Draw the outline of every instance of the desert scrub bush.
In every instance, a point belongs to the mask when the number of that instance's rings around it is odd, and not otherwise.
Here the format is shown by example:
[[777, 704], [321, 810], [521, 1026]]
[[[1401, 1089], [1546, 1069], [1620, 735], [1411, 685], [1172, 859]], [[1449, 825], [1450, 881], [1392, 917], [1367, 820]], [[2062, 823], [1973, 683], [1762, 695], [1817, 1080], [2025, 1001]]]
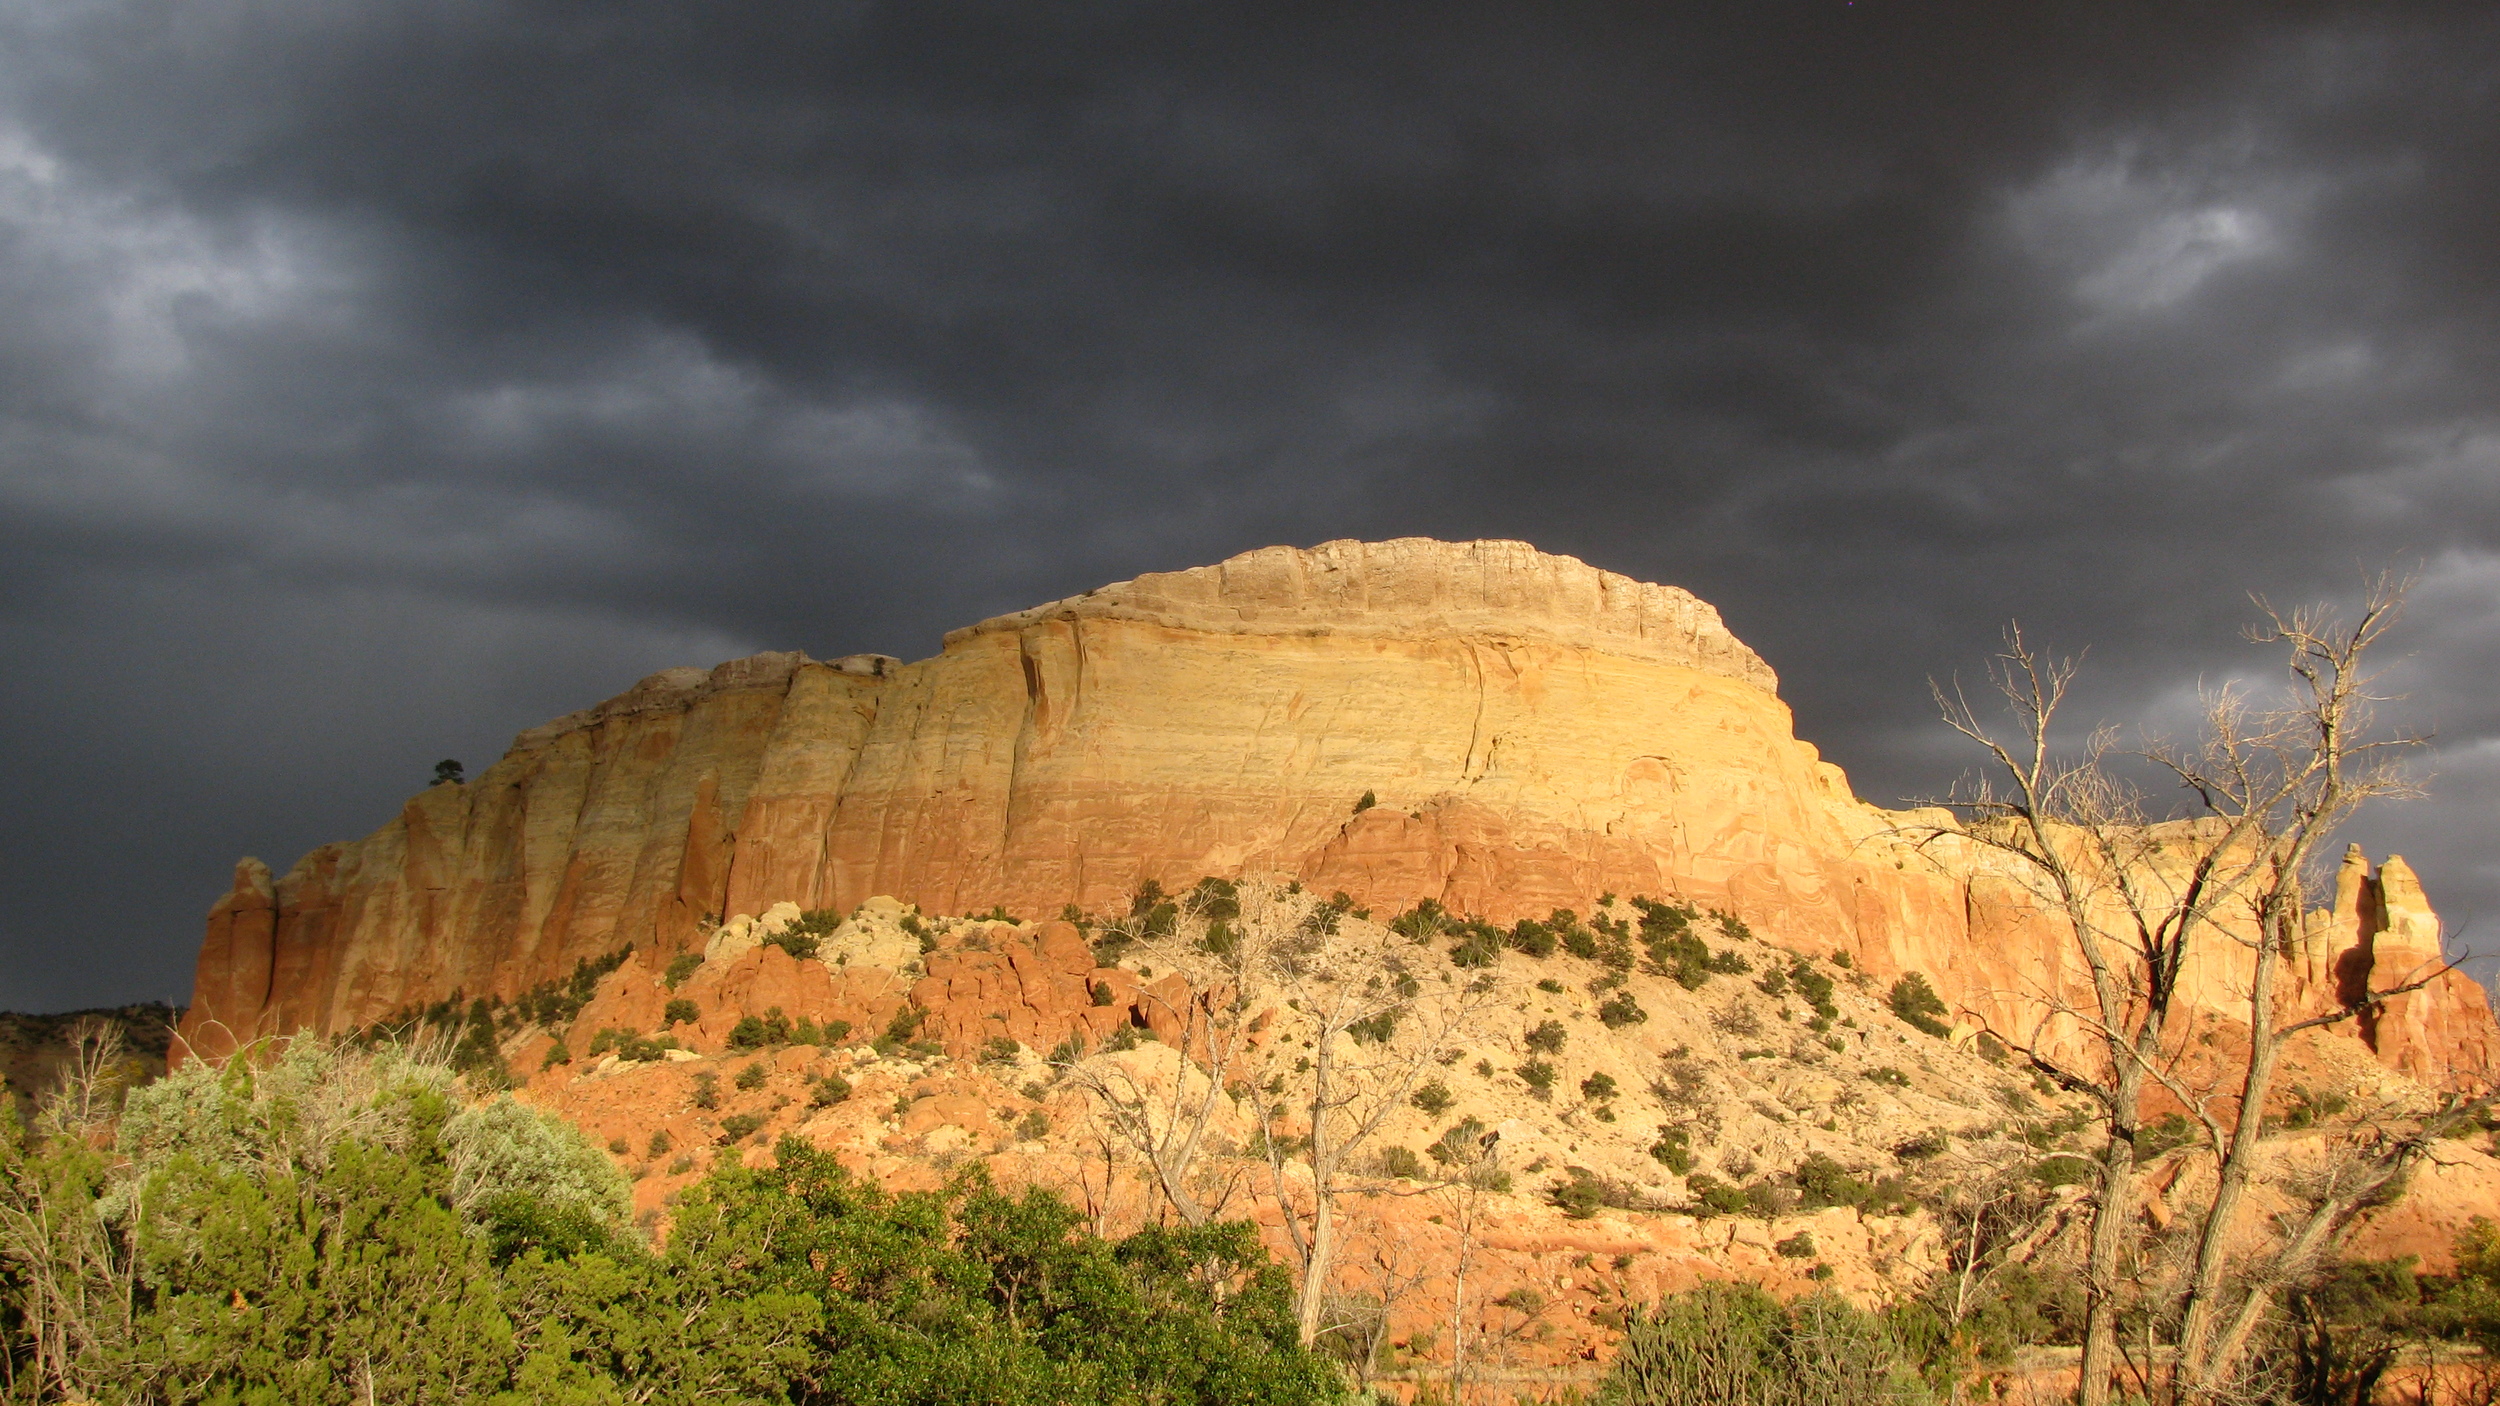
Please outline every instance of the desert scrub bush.
[[734, 1086], [742, 1091], [755, 1091], [764, 1087], [767, 1081], [767, 1073], [761, 1061], [748, 1063], [733, 1079]]
[[621, 965], [634, 949], [628, 945], [595, 959], [579, 958], [572, 973], [566, 978], [544, 982], [515, 999], [513, 1004], [524, 1019], [543, 1026], [553, 1026], [567, 1023], [574, 1019], [595, 993], [598, 982]]
[[1026, 1111], [1016, 1126], [1015, 1133], [1020, 1140], [1035, 1141], [1047, 1137], [1052, 1129], [1052, 1121], [1044, 1110], [1037, 1108]]
[[676, 998], [669, 1001], [664, 1008], [663, 1022], [665, 1026], [697, 1023], [700, 1018], [700, 1012], [695, 1002], [686, 998]]
[[2084, 1157], [2072, 1154], [2057, 1154], [2042, 1159], [2029, 1169], [2029, 1176], [2044, 1187], [2054, 1188], [2067, 1185], [2087, 1184], [2096, 1179], [2098, 1172], [2096, 1164]]
[[1530, 1029], [1523, 1035], [1523, 1042], [1529, 1050], [1544, 1054], [1559, 1053], [1566, 1041], [1567, 1033], [1564, 1026], [1558, 1021], [1549, 1019]]
[[1649, 1155], [1675, 1174], [1683, 1175], [1691, 1171], [1693, 1164], [1688, 1130], [1678, 1125], [1660, 1125], [1658, 1138], [1648, 1147]]
[[1920, 972], [1906, 972], [1891, 988], [1887, 998], [1889, 1006], [1896, 1017], [1916, 1029], [1931, 1036], [1942, 1038], [1950, 1033], [1942, 1018], [1948, 1013], [1945, 1005]]
[[1498, 958], [1505, 939], [1499, 930], [1479, 920], [1472, 919], [1453, 928], [1461, 938], [1450, 950], [1449, 957], [1453, 965], [1462, 968], [1483, 968], [1492, 966]]
[[729, 1145], [742, 1141], [759, 1131], [766, 1120], [761, 1114], [740, 1113], [723, 1118], [717, 1140], [721, 1145]]
[[1800, 1206], [1808, 1210], [1843, 1205], [1867, 1214], [1899, 1214], [1916, 1207], [1902, 1177], [1887, 1176], [1871, 1183], [1854, 1175], [1829, 1155], [1818, 1152], [1809, 1154], [1791, 1175]]
[[1437, 1117], [1448, 1110], [1455, 1102], [1454, 1095], [1445, 1083], [1436, 1078], [1425, 1082], [1412, 1091], [1408, 1099], [1412, 1105], [1432, 1117]]
[[1816, 1246], [1809, 1231], [1801, 1230], [1794, 1234], [1776, 1242], [1772, 1248], [1779, 1257], [1789, 1259], [1812, 1259], [1816, 1253]]
[[1910, 1086], [1910, 1080], [1904, 1072], [1894, 1066], [1878, 1066], [1864, 1072], [1863, 1077], [1870, 1082], [1887, 1087], [1906, 1088]]
[[1465, 1166], [1478, 1161], [1483, 1153], [1483, 1139], [1488, 1129], [1480, 1119], [1470, 1115], [1449, 1127], [1427, 1149], [1427, 1153], [1435, 1162], [1444, 1166]]
[[694, 1107], [705, 1110], [716, 1110], [719, 1105], [717, 1074], [707, 1070], [698, 1072], [693, 1076], [691, 1100]]
[[703, 955], [693, 952], [677, 954], [668, 964], [662, 978], [664, 986], [672, 991], [686, 979], [700, 969], [704, 962]]
[[1522, 918], [1515, 923], [1505, 940], [1509, 947], [1533, 959], [1549, 958], [1559, 945], [1557, 935], [1545, 924], [1533, 919]]
[[[1788, 980], [1808, 1002], [1818, 1018], [1828, 1021], [1839, 1017], [1833, 998], [1835, 983], [1816, 969], [1806, 958], [1795, 958], [1788, 970]], [[1834, 960], [1838, 961], [1847, 954], [1836, 954]]]
[[669, 1153], [674, 1147], [673, 1137], [664, 1129], [653, 1131], [646, 1145], [645, 1156], [656, 1159]]
[[872, 1043], [872, 1048], [880, 1055], [891, 1055], [911, 1042], [928, 1014], [924, 1008], [911, 1004], [905, 1004], [896, 1010], [881, 1033]]
[[1566, 1168], [1566, 1178], [1548, 1189], [1548, 1201], [1574, 1219], [1588, 1219], [1600, 1209], [1647, 1209], [1643, 1198], [1632, 1189], [1584, 1167], [1574, 1165]]
[[1418, 902], [1415, 908], [1392, 919], [1389, 925], [1391, 930], [1418, 945], [1428, 944], [1448, 930], [1453, 924], [1451, 916], [1437, 901], [1428, 898]]
[[1367, 1018], [1350, 1022], [1345, 1027], [1347, 1034], [1359, 1044], [1385, 1044], [1393, 1035], [1400, 1018], [1404, 1013], [1403, 1008], [1393, 1006], [1384, 1009]]
[[805, 911], [779, 933], [767, 935], [763, 940], [763, 945], [780, 947], [792, 957], [803, 960], [816, 957], [820, 951], [823, 940], [834, 932], [842, 920], [842, 915], [833, 909], [815, 909]]
[[1618, 1092], [1617, 1082], [1609, 1073], [1595, 1072], [1583, 1079], [1579, 1086], [1582, 1096], [1591, 1101], [1603, 1101], [1615, 1098]]
[[1556, 1067], [1549, 1060], [1536, 1059], [1523, 1062], [1514, 1071], [1539, 1099], [1550, 1099], [1552, 1089], [1557, 1077]]
[[1617, 1029], [1630, 1025], [1646, 1022], [1649, 1016], [1628, 991], [1619, 990], [1601, 1004], [1597, 1013], [1602, 1023], [1609, 1029]]
[[1539, 979], [1536, 985], [1537, 989], [1548, 994], [1563, 994], [1567, 989], [1562, 982], [1550, 977]]
[[1427, 1174], [1422, 1159], [1409, 1147], [1402, 1145], [1389, 1145], [1382, 1148], [1373, 1160], [1373, 1175], [1387, 1178], [1422, 1180]]
[[820, 1108], [830, 1106], [847, 1100], [853, 1094], [853, 1086], [845, 1079], [838, 1075], [825, 1075], [813, 1081], [810, 1087], [810, 1106]]
[[1905, 1161], [1920, 1161], [1934, 1158], [1949, 1149], [1949, 1141], [1946, 1135], [1940, 1131], [1932, 1130], [1916, 1136], [1893, 1147], [1892, 1154], [1898, 1159]]
[[1745, 1037], [1758, 1035], [1762, 1029], [1758, 1012], [1749, 1004], [1738, 1000], [1713, 1012], [1710, 1019], [1714, 1029], [1723, 1034]]
[[595, 1058], [613, 1051], [619, 1059], [636, 1062], [647, 1062], [661, 1059], [667, 1051], [676, 1048], [676, 1041], [670, 1037], [647, 1038], [631, 1027], [601, 1029], [594, 1037], [588, 1049], [590, 1057]]
[[748, 1015], [741, 1018], [733, 1028], [727, 1040], [728, 1047], [733, 1050], [752, 1050], [791, 1043], [792, 1030], [780, 1007], [772, 1006], [762, 1016]]
[[985, 1065], [1013, 1064], [1018, 1060], [1023, 1047], [1018, 1041], [1006, 1036], [995, 1036], [985, 1041], [978, 1054], [976, 1062]]

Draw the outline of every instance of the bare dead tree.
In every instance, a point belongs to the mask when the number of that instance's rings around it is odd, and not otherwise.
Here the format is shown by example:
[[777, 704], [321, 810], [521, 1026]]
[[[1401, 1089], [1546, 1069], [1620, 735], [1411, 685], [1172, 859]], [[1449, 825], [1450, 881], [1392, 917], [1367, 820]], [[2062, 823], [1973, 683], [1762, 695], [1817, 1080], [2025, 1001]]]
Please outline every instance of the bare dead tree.
[[[1132, 923], [1124, 959], [1158, 974], [1142, 984], [1136, 1000], [1160, 1014], [1180, 1057], [1169, 1078], [1143, 1076], [1132, 1062], [1107, 1059], [1075, 1048], [1057, 1062], [1065, 1077], [1089, 1094], [1107, 1130], [1140, 1159], [1170, 1208], [1191, 1226], [1204, 1225], [1221, 1213], [1233, 1190], [1229, 1181], [1209, 1194], [1194, 1176], [1215, 1124], [1232, 1106], [1232, 1092], [1254, 1041], [1252, 991], [1276, 938], [1274, 922], [1241, 923], [1239, 892], [1202, 888], [1174, 906], [1179, 912], [1159, 924]], [[1260, 904], [1273, 903], [1272, 885], [1252, 880], [1248, 886]]]
[[1366, 1143], [1404, 1102], [1424, 1070], [1475, 1032], [1500, 989], [1489, 973], [1463, 979], [1446, 968], [1429, 976], [1416, 970], [1417, 948], [1380, 926], [1350, 916], [1336, 904], [1300, 905], [1273, 891], [1244, 895], [1244, 928], [1264, 928], [1257, 981], [1269, 1005], [1260, 1015], [1260, 1065], [1249, 1088], [1288, 1243], [1299, 1265], [1298, 1318], [1305, 1343], [1316, 1333], [1339, 1242], [1339, 1189]]
[[[2071, 758], [2052, 746], [2052, 731], [2076, 673], [2073, 661], [2042, 656], [2013, 628], [1989, 675], [2015, 723], [2002, 737], [1959, 688], [1934, 690], [1944, 720], [1987, 753], [1990, 773], [1948, 801], [1968, 819], [1960, 835], [2001, 859], [2007, 872], [2067, 928], [2091, 990], [2087, 1002], [2043, 992], [2043, 1016], [2028, 1037], [1999, 1033], [2047, 1075], [2098, 1100], [2106, 1130], [2086, 1257], [2087, 1304], [2079, 1394], [2086, 1406], [2106, 1402], [2116, 1364], [2119, 1267], [2136, 1209], [2136, 1145], [2145, 1094], [2158, 1082], [2192, 1111], [2217, 1161], [2216, 1195], [2194, 1222], [2195, 1261], [2179, 1308], [2174, 1384], [2187, 1395], [2210, 1396], [2229, 1374], [2275, 1286], [2263, 1276], [2240, 1285], [2237, 1311], [2217, 1330], [2225, 1306], [2228, 1231], [2256, 1171], [2255, 1149], [2285, 1036], [2350, 1018], [2437, 978], [2419, 973], [2315, 1018], [2279, 1024], [2281, 956], [2299, 943], [2311, 877], [2325, 841], [2359, 805], [2413, 790], [2394, 762], [2418, 738], [2372, 736], [2370, 653], [2397, 619], [2408, 582], [2372, 583], [2358, 621], [2345, 627], [2326, 609], [2265, 613], [2248, 638], [2285, 651], [2289, 688], [2280, 704], [2259, 709], [2237, 688], [2211, 694], [2197, 743], [2121, 753], [2112, 728], [2097, 729]], [[2246, 953], [2248, 1052], [2229, 1080], [2199, 1088], [2180, 1075], [2169, 1034], [2191, 957]], [[2170, 774], [2186, 801], [2160, 814], [2120, 769], [2129, 756]], [[2329, 1197], [2291, 1242], [2339, 1234], [2371, 1192]], [[2044, 1033], [2057, 1020], [2079, 1026], [2098, 1058], [2084, 1062], [2054, 1052]], [[2383, 1169], [2355, 1183], [2382, 1188], [2414, 1155], [2396, 1138]]]

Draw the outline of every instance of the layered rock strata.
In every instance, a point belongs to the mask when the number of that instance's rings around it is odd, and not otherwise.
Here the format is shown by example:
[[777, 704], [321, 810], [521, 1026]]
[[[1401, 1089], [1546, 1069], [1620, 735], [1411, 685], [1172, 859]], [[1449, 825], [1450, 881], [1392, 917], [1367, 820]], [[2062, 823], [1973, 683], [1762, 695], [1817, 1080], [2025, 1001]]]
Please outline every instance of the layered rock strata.
[[[530, 730], [474, 781], [422, 791], [374, 835], [313, 851], [280, 879], [248, 860], [210, 918], [185, 1040], [211, 1056], [257, 1035], [346, 1029], [449, 994], [512, 996], [629, 944], [657, 971], [675, 953], [706, 950], [725, 921], [786, 905], [847, 911], [880, 894], [935, 912], [1111, 910], [1148, 878], [1177, 889], [1202, 876], [1279, 872], [1389, 911], [1426, 899], [1503, 921], [1620, 893], [1674, 894], [1731, 911], [1783, 945], [1849, 955], [1871, 973], [1923, 970], [1966, 1012], [2007, 1024], [2075, 978], [2059, 930], [2027, 895], [1954, 837], [1919, 847], [1912, 831], [1940, 817], [1887, 812], [1855, 800], [1842, 773], [1796, 737], [1771, 671], [1697, 598], [1514, 543], [1407, 540], [1256, 550], [1211, 567], [1143, 577], [951, 633], [938, 656], [912, 664], [870, 654], [822, 663], [788, 652], [657, 674], [608, 702]], [[2412, 875], [2392, 860], [2374, 879], [2363, 866], [2304, 952], [2316, 1000], [2438, 951]], [[2452, 975], [2355, 1031], [2417, 1077], [2479, 1081], [2500, 1049], [2479, 988]], [[2236, 1003], [2233, 962], [2220, 958], [2190, 979], [2190, 998], [2226, 1012]]]

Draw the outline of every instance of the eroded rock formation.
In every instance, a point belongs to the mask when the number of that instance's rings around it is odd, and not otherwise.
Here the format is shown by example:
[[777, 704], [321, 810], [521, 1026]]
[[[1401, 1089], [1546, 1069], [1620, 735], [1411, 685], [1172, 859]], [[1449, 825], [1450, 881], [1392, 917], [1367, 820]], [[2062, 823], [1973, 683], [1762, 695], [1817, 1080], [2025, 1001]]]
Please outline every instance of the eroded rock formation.
[[[1959, 1006], [1996, 1017], [2072, 976], [2057, 930], [2020, 891], [1952, 841], [1913, 850], [1901, 827], [1928, 821], [1867, 806], [1794, 730], [1771, 671], [1697, 598], [1513, 543], [1407, 540], [1254, 551], [1211, 567], [1145, 577], [959, 630], [927, 661], [772, 654], [656, 675], [606, 703], [530, 730], [474, 781], [422, 791], [372, 836], [315, 850], [280, 879], [248, 860], [211, 916], [185, 1039], [211, 1056], [257, 1034], [343, 1030], [449, 994], [512, 996], [630, 943], [648, 974], [712, 941], [723, 921], [789, 904], [846, 911], [885, 893], [934, 913], [1004, 909], [1027, 918], [1121, 906], [1137, 884], [1273, 871], [1390, 911], [1424, 898], [1500, 920], [1591, 904], [1601, 892], [1671, 894], [1733, 911], [1773, 941], [1811, 952], [1845, 951], [1875, 975], [1921, 969]], [[2316, 993], [2437, 955], [2436, 926], [2409, 871], [2392, 859], [2374, 879], [2364, 864], [2312, 930]], [[2500, 1049], [2478, 987], [2451, 976], [2392, 1005], [2361, 1033], [2392, 1065], [2423, 1078], [2481, 1079]], [[2200, 975], [2194, 998], [2230, 1006], [2230, 963]]]

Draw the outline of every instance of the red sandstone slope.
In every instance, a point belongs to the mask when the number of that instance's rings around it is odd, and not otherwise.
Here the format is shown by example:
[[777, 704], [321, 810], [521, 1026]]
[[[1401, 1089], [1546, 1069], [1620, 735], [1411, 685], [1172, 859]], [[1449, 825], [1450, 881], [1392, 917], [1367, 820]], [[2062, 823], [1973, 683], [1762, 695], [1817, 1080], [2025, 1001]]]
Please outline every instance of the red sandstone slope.
[[[1844, 951], [1877, 976], [1921, 969], [1960, 1007], [2008, 1021], [2044, 986], [2066, 979], [2059, 933], [1977, 856], [1948, 842], [1914, 854], [1892, 830], [1905, 819], [1855, 801], [1842, 774], [1795, 737], [1770, 671], [1695, 598], [1511, 543], [1404, 541], [1256, 551], [1212, 567], [1143, 578], [955, 632], [937, 657], [909, 665], [874, 655], [822, 663], [782, 653], [656, 675], [609, 702], [524, 733], [503, 759], [467, 785], [430, 788], [375, 834], [308, 854], [281, 879], [249, 860], [210, 917], [184, 1040], [212, 1056], [258, 1034], [343, 1030], [452, 992], [510, 996], [629, 943], [653, 961], [697, 947], [723, 918], [784, 903], [848, 910], [876, 893], [937, 912], [1105, 910], [1149, 877], [1176, 889], [1205, 874], [1285, 873], [1388, 912], [1424, 898], [1498, 919], [1592, 904], [1601, 892], [1676, 894], [1737, 913], [1772, 940], [1806, 951]], [[2399, 860], [2375, 878], [2349, 864], [2343, 892], [2306, 960], [2304, 1001], [2436, 955], [2436, 924]], [[2392, 1068], [2432, 1081], [2481, 1082], [2500, 1047], [2480, 989], [2456, 976], [2399, 1002], [2364, 1035]], [[2221, 961], [2190, 979], [2190, 999], [2229, 1009], [2233, 972]]]

